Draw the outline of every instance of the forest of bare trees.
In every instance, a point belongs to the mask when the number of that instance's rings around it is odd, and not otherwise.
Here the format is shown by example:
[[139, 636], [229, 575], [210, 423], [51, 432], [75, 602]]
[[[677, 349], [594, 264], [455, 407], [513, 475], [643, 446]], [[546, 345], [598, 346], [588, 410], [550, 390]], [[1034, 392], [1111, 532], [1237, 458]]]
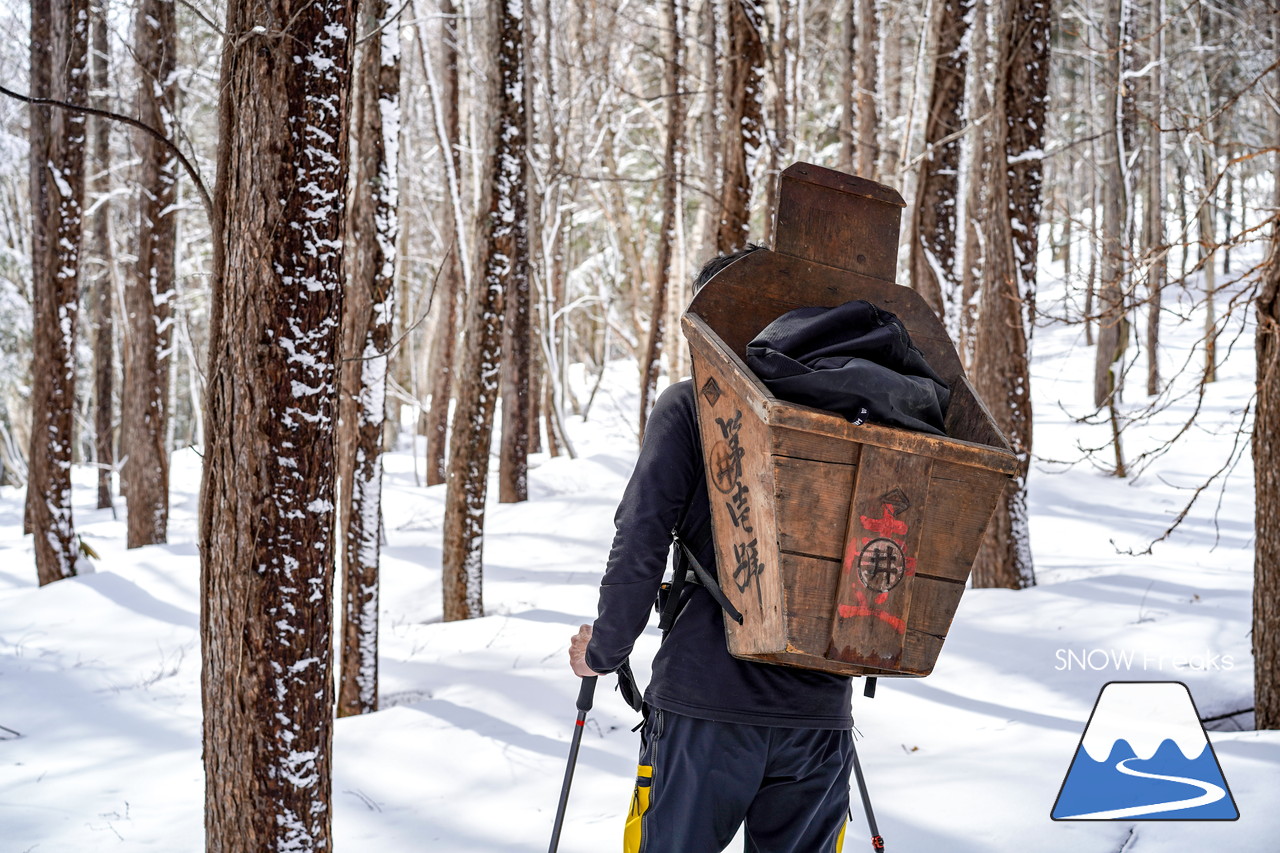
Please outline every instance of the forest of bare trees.
[[[331, 716], [376, 710], [381, 451], [411, 441], [422, 486], [448, 483], [442, 562], [445, 619], [483, 615], [484, 509], [492, 464], [502, 501], [527, 500], [526, 455], [575, 453], [564, 423], [589, 417], [607, 363], [634, 362], [641, 435], [660, 378], [687, 375], [689, 357], [677, 330], [691, 272], [706, 258], [769, 238], [776, 173], [798, 159], [852, 171], [899, 189], [906, 201], [899, 270], [945, 321], [976, 388], [1024, 461], [1033, 459], [1029, 355], [1043, 323], [1079, 324], [1094, 348], [1094, 422], [1109, 424], [1110, 441], [1076, 461], [1130, 476], [1125, 430], [1168, 402], [1168, 378], [1158, 370], [1163, 327], [1202, 323], [1192, 373], [1211, 384], [1234, 317], [1256, 322], [1258, 386], [1250, 420], [1257, 495], [1254, 645], [1258, 726], [1280, 728], [1280, 452], [1277, 282], [1280, 278], [1280, 12], [1263, 0], [666, 0], [660, 3], [577, 0], [322, 0], [299, 11], [279, 0], [34, 0], [0, 13], [0, 444], [0, 484], [24, 484], [40, 584], [72, 576], [92, 551], [76, 533], [69, 491], [72, 465], [98, 466], [98, 501], [127, 517], [129, 548], [167, 541], [169, 454], [194, 445], [205, 460], [200, 504], [209, 850], [318, 849], [326, 843]], [[1021, 588], [1034, 584], [1023, 477], [1006, 494], [974, 570], [975, 585]], [[1064, 298], [1039, 299], [1045, 257], [1062, 263]], [[1170, 289], [1193, 294], [1194, 316], [1168, 309]]]

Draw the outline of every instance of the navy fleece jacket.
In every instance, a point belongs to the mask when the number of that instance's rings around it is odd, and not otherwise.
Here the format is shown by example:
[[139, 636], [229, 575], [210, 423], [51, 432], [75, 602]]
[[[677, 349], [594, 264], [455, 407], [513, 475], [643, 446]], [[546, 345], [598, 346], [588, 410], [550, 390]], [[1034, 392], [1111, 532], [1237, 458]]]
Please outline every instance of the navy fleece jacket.
[[[648, 422], [642, 449], [615, 516], [616, 533], [601, 586], [597, 617], [586, 655], [587, 665], [599, 673], [613, 672], [625, 661], [647, 623], [666, 567], [673, 529], [692, 547], [700, 563], [715, 574], [714, 549], [709, 536], [709, 506], [691, 381], [673, 384], [658, 398]], [[644, 697], [651, 706], [696, 718], [746, 724], [839, 730], [851, 726], [851, 683], [848, 677], [737, 659], [728, 654], [721, 608], [704, 588], [694, 585], [685, 606], [653, 662], [653, 677]], [[706, 542], [695, 542], [701, 530]]]

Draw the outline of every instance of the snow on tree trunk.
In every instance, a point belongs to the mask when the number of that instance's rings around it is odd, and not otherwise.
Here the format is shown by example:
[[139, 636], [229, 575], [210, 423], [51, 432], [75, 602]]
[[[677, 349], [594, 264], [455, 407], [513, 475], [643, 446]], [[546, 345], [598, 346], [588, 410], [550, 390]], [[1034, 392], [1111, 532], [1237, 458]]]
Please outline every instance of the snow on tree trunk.
[[532, 312], [530, 233], [537, 231], [531, 224], [539, 201], [528, 151], [533, 134], [534, 101], [531, 86], [533, 44], [532, 21], [527, 21], [522, 34], [523, 41], [521, 82], [523, 93], [525, 148], [522, 180], [526, 197], [524, 228], [525, 238], [513, 263], [513, 275], [506, 290], [504, 359], [501, 383], [502, 415], [498, 475], [499, 501], [503, 503], [521, 502], [528, 499], [528, 459], [531, 433], [536, 433], [537, 422], [533, 419]]
[[206, 850], [212, 853], [331, 850], [331, 755], [333, 710], [332, 595], [334, 561], [334, 440], [342, 287], [349, 82], [354, 20], [353, 0], [317, 0], [301, 6], [285, 0], [232, 0], [228, 5], [219, 110], [220, 127], [204, 457], [198, 541], [202, 566], [202, 637]]
[[428, 78], [437, 143], [448, 156], [444, 158], [448, 195], [445, 203], [451, 228], [452, 244], [442, 272], [440, 291], [437, 297], [437, 318], [428, 368], [430, 372], [430, 402], [426, 417], [426, 481], [428, 485], [443, 484], [447, 478], [447, 445], [450, 401], [452, 397], [455, 369], [459, 300], [468, 290], [467, 261], [470, 243], [467, 237], [467, 217], [464, 210], [460, 152], [461, 135], [459, 119], [458, 12], [453, 0], [441, 0], [442, 34], [439, 51], [444, 57], [443, 91], [437, 91], [430, 64], [435, 55], [423, 55], [422, 62]]
[[[1027, 232], [1034, 235], [1039, 222], [1040, 157], [1049, 57], [1049, 4], [1044, 0], [1002, 0], [994, 16], [997, 38], [994, 47], [994, 93], [990, 126], [990, 155], [985, 175], [991, 198], [984, 231], [984, 274], [975, 347], [974, 385], [1025, 466], [1031, 451], [1032, 422], [1028, 349], [1035, 277], [1034, 238], [1028, 255]], [[1024, 588], [1035, 584], [1027, 526], [1025, 468], [1005, 490], [974, 564], [974, 586]]]
[[[96, 201], [92, 232], [94, 252], [101, 262], [89, 294], [93, 312], [94, 418], [94, 451], [98, 484], [97, 509], [113, 508], [112, 470], [115, 462], [113, 410], [114, 380], [114, 297], [113, 276], [114, 254], [111, 242], [111, 219], [113, 208], [109, 195], [111, 185], [110, 120], [98, 118], [93, 121], [93, 177], [90, 189]], [[100, 109], [108, 109], [107, 89], [109, 82], [108, 0], [97, 0], [92, 9], [91, 98], [93, 105]]]
[[[77, 574], [78, 544], [72, 517], [71, 472], [74, 435], [76, 329], [79, 304], [79, 267], [82, 226], [86, 124], [84, 115], [66, 110], [35, 110], [48, 116], [48, 124], [32, 116], [32, 143], [33, 173], [41, 157], [40, 176], [33, 175], [33, 216], [43, 205], [44, 217], [33, 224], [38, 258], [35, 262], [33, 345], [32, 429], [28, 502], [38, 580], [41, 585]], [[63, 0], [52, 5], [32, 3], [32, 81], [37, 90], [44, 86], [53, 98], [76, 104], [87, 103], [88, 0]], [[47, 61], [50, 71], [36, 68]]]
[[[167, 541], [169, 461], [167, 441], [174, 318], [177, 161], [171, 149], [148, 134], [138, 133], [135, 141], [141, 162], [138, 172], [139, 210], [137, 262], [124, 290], [128, 329], [121, 416], [127, 422], [124, 475], [129, 485], [128, 498], [127, 547], [133, 548]], [[134, 49], [139, 62], [138, 115], [141, 121], [173, 139], [176, 94], [175, 65], [175, 0], [143, 0], [136, 14]]]
[[724, 182], [717, 242], [717, 253], [725, 254], [744, 247], [748, 241], [752, 180], [758, 162], [764, 154], [765, 132], [763, 117], [765, 90], [765, 56], [762, 38], [764, 14], [759, 0], [731, 0], [729, 7], [729, 42], [724, 92], [727, 104], [724, 125], [727, 134], [723, 166]]
[[485, 226], [487, 245], [479, 286], [467, 319], [465, 359], [458, 377], [461, 383], [450, 442], [448, 491], [443, 534], [443, 613], [446, 621], [483, 616], [482, 579], [483, 532], [492, 424], [501, 371], [501, 350], [506, 294], [527, 276], [526, 198], [524, 188], [525, 133], [523, 71], [523, 3], [519, 0], [505, 0], [496, 11], [494, 52], [498, 60], [494, 96], [497, 108], [492, 186]]
[[956, 299], [956, 264], [958, 179], [961, 141], [957, 133], [960, 128], [965, 83], [967, 27], [974, 0], [939, 0], [927, 25], [933, 30], [930, 40], [935, 50], [931, 88], [924, 130], [924, 155], [920, 160], [911, 220], [908, 226], [910, 283], [922, 296], [939, 317], [945, 317], [946, 305]]
[[665, 335], [666, 303], [672, 272], [677, 210], [676, 204], [678, 187], [683, 175], [683, 144], [684, 100], [681, 94], [684, 53], [683, 11], [676, 0], [668, 0], [665, 4], [666, 20], [664, 24], [672, 35], [665, 67], [665, 89], [667, 93], [666, 137], [661, 225], [659, 235], [659, 257], [657, 275], [650, 307], [650, 326], [642, 362], [639, 415], [639, 440], [643, 441], [648, 416], [656, 395], [656, 387]]
[[352, 96], [355, 157], [348, 212], [347, 269], [340, 371], [338, 450], [343, 608], [338, 715], [343, 716], [377, 711], [377, 646], [379, 571], [381, 524], [382, 434], [386, 413], [388, 350], [391, 345], [398, 218], [397, 148], [399, 136], [400, 55], [398, 29], [385, 19], [393, 11], [386, 0], [370, 0], [360, 9], [361, 32], [378, 32], [378, 36], [361, 46]]

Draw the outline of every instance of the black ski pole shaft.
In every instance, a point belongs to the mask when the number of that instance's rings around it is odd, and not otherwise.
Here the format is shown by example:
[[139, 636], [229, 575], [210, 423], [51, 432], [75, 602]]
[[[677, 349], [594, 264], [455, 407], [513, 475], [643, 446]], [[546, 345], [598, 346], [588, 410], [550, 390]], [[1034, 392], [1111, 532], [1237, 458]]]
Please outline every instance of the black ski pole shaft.
[[578, 710], [567, 763], [549, 849], [549, 853], [556, 853], [558, 846], [569, 795], [587, 712], [591, 709], [597, 680], [596, 676], [581, 678], [581, 684], [576, 706]]
[[879, 833], [862, 769], [860, 764], [855, 745], [851, 743], [853, 759], [853, 767], [871, 835], [872, 848], [876, 851], [884, 851], [884, 842]]

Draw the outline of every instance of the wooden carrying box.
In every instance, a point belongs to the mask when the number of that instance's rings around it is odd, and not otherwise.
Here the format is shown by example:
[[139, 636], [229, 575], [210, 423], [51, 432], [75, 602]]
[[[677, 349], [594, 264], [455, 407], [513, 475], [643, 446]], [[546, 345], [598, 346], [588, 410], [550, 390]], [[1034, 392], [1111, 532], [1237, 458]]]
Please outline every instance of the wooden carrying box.
[[[845, 674], [923, 676], [932, 672], [996, 501], [1019, 462], [967, 380], [945, 328], [916, 291], [893, 283], [902, 198], [888, 187], [812, 165], [796, 163], [781, 175], [774, 250], [758, 250], [719, 272], [695, 297], [682, 321], [691, 350], [720, 584], [744, 617], [742, 625], [725, 618], [730, 652], [737, 657]], [[776, 399], [743, 363], [746, 346], [769, 322], [795, 307], [836, 305], [862, 298], [899, 316], [928, 362], [952, 387], [944, 437], [871, 424], [855, 425], [840, 416]]]

